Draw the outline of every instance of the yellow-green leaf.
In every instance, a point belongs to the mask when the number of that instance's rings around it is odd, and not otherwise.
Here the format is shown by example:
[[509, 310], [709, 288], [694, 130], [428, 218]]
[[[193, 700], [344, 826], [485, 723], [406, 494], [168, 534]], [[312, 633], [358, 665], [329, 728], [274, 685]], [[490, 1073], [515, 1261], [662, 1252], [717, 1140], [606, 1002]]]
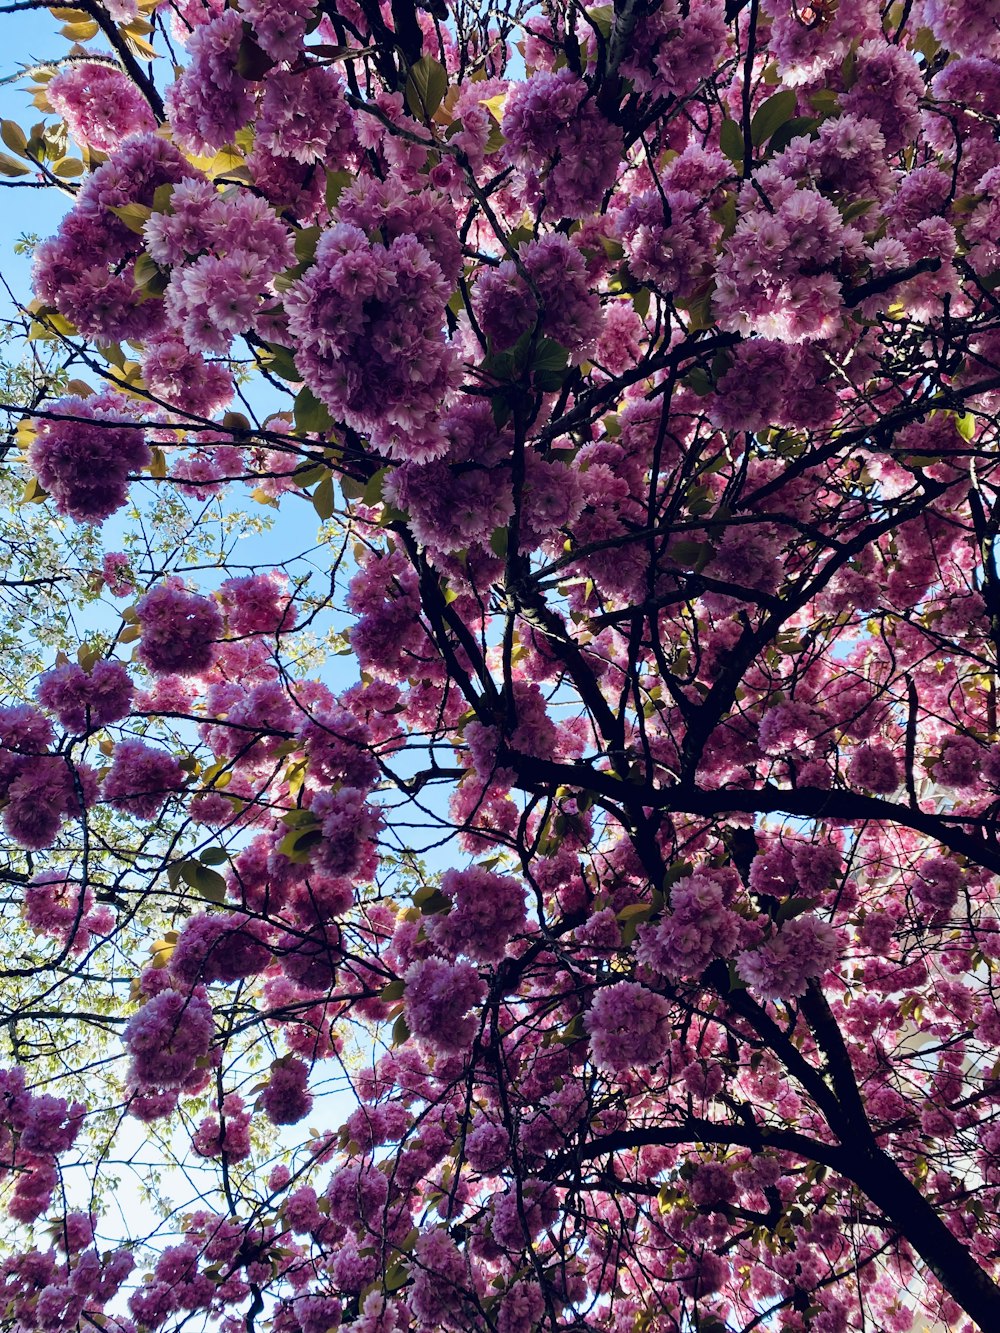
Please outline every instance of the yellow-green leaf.
[[0, 175], [7, 177], [19, 177], [30, 174], [30, 169], [24, 166], [15, 159], [7, 154], [0, 152]]
[[138, 234], [142, 234], [146, 223], [152, 214], [151, 208], [137, 203], [131, 203], [126, 205], [116, 206], [109, 206], [109, 210], [114, 214], [132, 231]]
[[19, 125], [13, 120], [5, 119], [0, 122], [0, 137], [5, 145], [14, 153], [19, 156], [25, 156], [27, 149], [27, 137]]

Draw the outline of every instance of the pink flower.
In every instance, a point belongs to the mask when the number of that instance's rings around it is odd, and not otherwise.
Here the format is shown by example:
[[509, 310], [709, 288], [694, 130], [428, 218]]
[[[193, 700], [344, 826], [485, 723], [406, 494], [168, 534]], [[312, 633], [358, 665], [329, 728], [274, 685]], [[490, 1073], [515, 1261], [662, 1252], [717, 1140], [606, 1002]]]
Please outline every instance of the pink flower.
[[168, 114], [177, 140], [196, 153], [213, 153], [233, 139], [235, 133], [252, 118], [254, 103], [248, 83], [237, 73], [237, 64], [243, 37], [243, 18], [237, 10], [231, 8], [197, 27], [188, 42], [189, 62], [181, 75], [168, 91], [166, 102]]
[[601, 326], [598, 298], [590, 289], [582, 254], [566, 238], [558, 234], [551, 234], [525, 244], [517, 257], [538, 294], [537, 298], [519, 273], [513, 261], [506, 260], [497, 267], [482, 269], [474, 288], [477, 318], [483, 330], [493, 341], [498, 349], [508, 348], [537, 323], [545, 334], [566, 347], [578, 351], [594, 340]]
[[896, 790], [901, 780], [896, 759], [892, 751], [880, 744], [862, 744], [855, 749], [848, 764], [847, 773], [848, 780], [851, 784], [879, 794], [887, 794]]
[[290, 630], [295, 624], [296, 612], [287, 590], [287, 581], [278, 574], [261, 575], [225, 580], [220, 590], [230, 632], [235, 637], [257, 634], [271, 635]]
[[123, 553], [107, 553], [102, 560], [102, 576], [106, 586], [113, 596], [120, 597], [130, 596], [135, 590], [134, 586], [129, 580], [129, 557]]
[[370, 433], [378, 447], [392, 447], [407, 457], [407, 442], [416, 437], [425, 448], [428, 434], [434, 439], [433, 419], [457, 382], [458, 361], [442, 330], [443, 312], [451, 291], [439, 267], [415, 235], [402, 234], [386, 246], [374, 243], [357, 227], [342, 222], [322, 234], [313, 267], [286, 294], [285, 303], [290, 332], [296, 340], [296, 361], [306, 383], [337, 419], [360, 431]]
[[428, 923], [428, 933], [436, 946], [451, 956], [462, 954], [482, 962], [498, 963], [503, 959], [509, 939], [525, 926], [526, 919], [524, 886], [511, 877], [494, 874], [475, 866], [464, 871], [452, 870], [445, 872], [439, 890], [454, 903], [448, 914], [433, 917]]
[[821, 718], [814, 708], [802, 702], [792, 700], [778, 704], [764, 713], [759, 724], [759, 743], [762, 750], [769, 755], [781, 756], [812, 753], [817, 745], [817, 736], [822, 726]]
[[565, 68], [556, 73], [539, 72], [510, 89], [504, 107], [502, 125], [507, 159], [524, 173], [530, 199], [542, 199], [550, 218], [583, 218], [597, 209], [604, 194], [615, 182], [622, 148], [621, 131], [602, 116], [583, 79]]
[[188, 986], [217, 981], [228, 983], [261, 973], [271, 960], [271, 950], [266, 941], [268, 929], [264, 923], [244, 918], [229, 912], [201, 913], [188, 918], [175, 945], [170, 961], [170, 972], [177, 982]]
[[934, 923], [946, 920], [957, 903], [963, 880], [960, 868], [954, 861], [941, 857], [927, 857], [920, 862], [910, 882], [910, 889], [920, 911], [929, 916]]
[[170, 578], [145, 595], [136, 605], [136, 615], [143, 632], [137, 655], [144, 664], [157, 673], [199, 674], [212, 664], [215, 643], [221, 636], [223, 625], [222, 614], [214, 600], [186, 591], [179, 578]]
[[286, 1125], [298, 1123], [309, 1113], [313, 1103], [313, 1096], [308, 1090], [309, 1069], [305, 1062], [293, 1057], [287, 1056], [273, 1066], [268, 1084], [260, 1095], [259, 1104], [274, 1125]]
[[834, 928], [813, 914], [804, 914], [784, 922], [770, 939], [758, 949], [742, 951], [737, 958], [736, 967], [739, 976], [766, 999], [794, 998], [805, 993], [809, 980], [820, 977], [838, 961], [840, 949], [840, 935]]
[[663, 996], [637, 983], [622, 981], [598, 990], [584, 1018], [584, 1024], [590, 1037], [592, 1059], [596, 1067], [607, 1074], [621, 1073], [634, 1068], [648, 1069], [655, 1066], [668, 1047], [670, 1039], [669, 1004]]
[[29, 451], [29, 461], [43, 487], [51, 493], [58, 511], [82, 523], [100, 523], [126, 503], [130, 475], [148, 464], [152, 456], [140, 429], [129, 421], [115, 395], [101, 395], [90, 398], [66, 397], [52, 405], [60, 419], [42, 421]]
[[469, 1012], [480, 1004], [486, 993], [486, 986], [469, 963], [451, 963], [432, 957], [411, 964], [405, 975], [404, 1012], [411, 1032], [444, 1053], [462, 1053], [470, 1047], [478, 1026], [478, 1016]]
[[35, 694], [42, 705], [54, 712], [63, 726], [76, 734], [108, 725], [128, 715], [134, 690], [130, 676], [122, 663], [98, 659], [88, 671], [73, 662], [50, 670], [42, 676]]
[[208, 1000], [200, 993], [187, 994], [169, 988], [150, 998], [124, 1028], [123, 1041], [131, 1057], [130, 1078], [141, 1089], [168, 1090], [182, 1087], [195, 1069], [197, 1062], [208, 1055], [214, 1033], [214, 1016]]
[[740, 918], [726, 907], [723, 886], [705, 875], [695, 874], [676, 883], [671, 889], [669, 913], [660, 922], [641, 926], [637, 934], [636, 956], [639, 961], [665, 976], [676, 979], [698, 977], [715, 957], [728, 957], [736, 947], [740, 932]]
[[103, 784], [103, 798], [114, 808], [143, 819], [152, 820], [160, 814], [168, 796], [183, 789], [187, 776], [177, 759], [169, 752], [151, 747], [138, 740], [121, 741], [115, 748], [112, 766]]
[[506, 1129], [483, 1118], [477, 1120], [472, 1130], [466, 1138], [465, 1149], [466, 1158], [473, 1169], [484, 1173], [492, 1173], [507, 1163], [510, 1155], [510, 1138]]
[[157, 129], [151, 109], [134, 83], [112, 64], [93, 61], [81, 61], [61, 70], [46, 86], [46, 95], [54, 111], [64, 118], [70, 133], [77, 142], [106, 153], [115, 151], [129, 135]]

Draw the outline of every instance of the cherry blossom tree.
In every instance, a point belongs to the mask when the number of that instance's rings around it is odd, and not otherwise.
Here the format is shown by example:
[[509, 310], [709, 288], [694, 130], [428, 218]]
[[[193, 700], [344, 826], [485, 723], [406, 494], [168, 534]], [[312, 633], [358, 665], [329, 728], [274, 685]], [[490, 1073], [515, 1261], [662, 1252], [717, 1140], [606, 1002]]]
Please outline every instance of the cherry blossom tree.
[[[13, 1330], [542, 1333], [836, 1333], [1000, 1330], [1000, 839], [1000, 578], [994, 553], [1000, 524], [1000, 4], [995, 0], [619, 0], [607, 5], [426, 0], [86, 0], [52, 11], [21, 0], [0, 8], [51, 15], [51, 52], [23, 72], [40, 123], [2, 122], [9, 201], [61, 189], [66, 214], [34, 253], [34, 295], [19, 311], [26, 361], [8, 374], [10, 524], [3, 554], [7, 699], [0, 711], [0, 815], [5, 835], [0, 1164], [8, 1241], [0, 1266], [0, 1324]], [[114, 1204], [123, 1174], [142, 1161], [155, 1222]]]

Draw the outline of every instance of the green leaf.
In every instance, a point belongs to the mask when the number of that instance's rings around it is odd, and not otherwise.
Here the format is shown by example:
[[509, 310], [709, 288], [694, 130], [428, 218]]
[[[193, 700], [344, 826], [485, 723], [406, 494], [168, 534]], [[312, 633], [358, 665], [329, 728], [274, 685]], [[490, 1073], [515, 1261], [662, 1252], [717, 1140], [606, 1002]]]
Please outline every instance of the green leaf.
[[189, 860], [179, 863], [179, 874], [181, 879], [208, 901], [219, 903], [224, 901], [226, 893], [226, 882], [221, 874], [198, 861]]
[[493, 97], [485, 99], [480, 99], [480, 104], [486, 107], [492, 118], [496, 121], [498, 125], [502, 122], [506, 97], [506, 93], [502, 93]]
[[300, 391], [295, 400], [293, 413], [296, 431], [300, 433], [313, 432], [323, 434], [329, 432], [333, 425], [333, 420], [326, 406], [320, 402], [306, 385]]
[[532, 377], [535, 388], [543, 392], [556, 392], [561, 388], [568, 370], [568, 350], [553, 339], [543, 337], [538, 342], [532, 364]]
[[845, 224], [864, 214], [874, 205], [875, 200], [865, 199], [853, 201], [842, 209], [842, 218]]
[[143, 252], [136, 259], [133, 272], [133, 282], [136, 289], [145, 291], [153, 295], [164, 292], [169, 282], [168, 275], [161, 270], [157, 264], [148, 253]]
[[668, 550], [668, 554], [680, 567], [695, 569], [703, 559], [706, 563], [714, 552], [714, 548], [708, 543], [687, 539], [682, 539], [672, 544]]
[[624, 923], [631, 920], [645, 921], [649, 919], [653, 912], [652, 906], [647, 903], [634, 903], [625, 906], [617, 912], [617, 921]]
[[344, 170], [327, 171], [325, 193], [327, 208], [331, 211], [335, 208], [344, 189], [351, 184], [354, 178], [353, 174]]
[[404, 1014], [400, 1014], [395, 1021], [392, 1030], [392, 1046], [398, 1047], [404, 1044], [410, 1035], [410, 1030]]
[[751, 121], [751, 140], [754, 146], [759, 146], [771, 138], [777, 129], [793, 116], [797, 105], [797, 93], [792, 89], [783, 89], [766, 100], [755, 113]]
[[252, 31], [248, 25], [244, 24], [244, 33], [239, 50], [236, 65], [236, 71], [242, 78], [253, 81], [260, 80], [276, 63], [257, 45], [252, 36]]
[[426, 886], [413, 894], [414, 904], [418, 907], [422, 915], [442, 915], [450, 911], [453, 905], [452, 900], [437, 888], [432, 886]]
[[447, 74], [443, 65], [432, 57], [424, 56], [417, 60], [410, 68], [405, 87], [405, 99], [412, 114], [419, 119], [424, 120], [431, 118], [440, 105], [447, 91], [448, 85]]
[[326, 521], [332, 517], [335, 507], [335, 500], [332, 476], [326, 475], [318, 484], [312, 494], [311, 498], [314, 509], [321, 520]]
[[383, 495], [383, 483], [390, 469], [384, 466], [374, 474], [365, 486], [361, 498], [363, 504], [370, 507], [382, 503]]
[[386, 1003], [396, 1002], [403, 998], [405, 990], [405, 983], [402, 978], [399, 978], [387, 984], [379, 993], [379, 998]]
[[211, 866], [219, 865], [228, 862], [229, 858], [229, 854], [222, 847], [210, 847], [203, 850], [199, 855], [199, 859], [203, 864]]
[[817, 904], [818, 899], [803, 897], [791, 897], [781, 904], [776, 913], [775, 920], [780, 923], [791, 919], [813, 909]]
[[711, 379], [707, 372], [701, 367], [696, 367], [684, 377], [683, 383], [699, 396], [707, 396], [713, 393], [714, 387]]
[[744, 145], [742, 131], [736, 121], [726, 117], [722, 122], [720, 133], [720, 148], [724, 155], [737, 165], [742, 164], [744, 156]]
[[54, 174], [62, 179], [71, 179], [83, 174], [84, 166], [82, 160], [70, 157], [61, 157], [53, 163], [51, 169]]
[[322, 229], [317, 225], [299, 229], [295, 234], [294, 241], [294, 247], [296, 258], [302, 263], [310, 261], [315, 257], [316, 248]]
[[808, 101], [818, 114], [824, 117], [836, 114], [839, 110], [839, 94], [832, 88], [821, 88], [808, 95]]
[[153, 195], [153, 213], [173, 214], [172, 197], [175, 186], [175, 182], [165, 182], [156, 188]]
[[508, 547], [508, 529], [505, 527], [498, 527], [492, 533], [489, 544], [493, 552], [498, 556], [502, 558], [506, 558]]
[[293, 382], [301, 382], [301, 377], [295, 364], [293, 351], [289, 348], [277, 345], [269, 345], [270, 358], [263, 361], [264, 368], [273, 374], [283, 379]]
[[974, 415], [968, 412], [963, 415], [956, 416], [955, 423], [956, 428], [964, 441], [968, 443], [972, 441], [975, 433], [976, 423]]
[[771, 137], [768, 146], [768, 152], [772, 154], [784, 151], [794, 138], [806, 135], [811, 135], [821, 122], [819, 117], [800, 116], [789, 119], [780, 126]]

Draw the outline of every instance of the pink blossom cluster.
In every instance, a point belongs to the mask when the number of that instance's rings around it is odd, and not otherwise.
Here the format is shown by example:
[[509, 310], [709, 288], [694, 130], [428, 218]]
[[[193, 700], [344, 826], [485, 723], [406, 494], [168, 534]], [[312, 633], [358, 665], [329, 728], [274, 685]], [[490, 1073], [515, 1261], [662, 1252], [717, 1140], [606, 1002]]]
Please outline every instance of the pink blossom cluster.
[[353, 157], [356, 147], [353, 116], [345, 98], [343, 85], [338, 74], [332, 69], [314, 67], [294, 70], [274, 70], [267, 75], [256, 125], [256, 144], [259, 149], [278, 157], [286, 157], [307, 167], [318, 162], [347, 164]]
[[81, 61], [61, 70], [46, 86], [46, 96], [55, 112], [65, 120], [70, 133], [77, 142], [103, 152], [114, 152], [130, 135], [155, 131], [156, 124], [149, 105], [135, 86], [108, 58], [108, 62]]
[[520, 336], [536, 327], [566, 347], [579, 351], [592, 342], [601, 327], [598, 300], [590, 290], [582, 254], [567, 239], [556, 233], [527, 243], [519, 253], [517, 261], [505, 260], [498, 267], [481, 269], [475, 288], [476, 316], [483, 331], [500, 350], [512, 346]]
[[42, 486], [51, 493], [57, 510], [82, 523], [100, 523], [126, 503], [131, 475], [148, 465], [152, 456], [141, 429], [131, 422], [122, 399], [110, 393], [84, 399], [71, 395], [53, 404], [54, 418], [41, 422], [29, 452], [29, 462]]
[[372, 242], [359, 227], [343, 222], [325, 231], [318, 245], [315, 264], [285, 295], [289, 329], [297, 344], [297, 362], [306, 383], [337, 419], [372, 436], [373, 443], [405, 456], [440, 452], [433, 420], [455, 384], [457, 365], [454, 352], [442, 333], [443, 310], [451, 292], [440, 268], [414, 234], [402, 234], [387, 245]]
[[428, 932], [435, 946], [450, 958], [461, 955], [486, 963], [499, 963], [503, 958], [511, 938], [524, 928], [526, 922], [525, 893], [523, 886], [511, 876], [499, 875], [475, 866], [463, 871], [447, 870], [441, 880], [440, 891], [453, 903], [447, 914], [435, 917], [429, 924]]
[[199, 1061], [205, 1061], [210, 1051], [215, 1029], [212, 1007], [200, 987], [188, 992], [166, 988], [149, 997], [124, 1028], [123, 1040], [130, 1057], [129, 1077], [139, 1091], [171, 1090], [183, 1087], [196, 1073]]
[[309, 1068], [302, 1060], [292, 1057], [287, 1057], [273, 1066], [267, 1086], [260, 1096], [259, 1104], [272, 1122], [277, 1125], [287, 1125], [299, 1122], [309, 1113], [313, 1103], [313, 1096], [308, 1090]]
[[215, 982], [229, 983], [255, 975], [265, 970], [271, 959], [268, 925], [232, 912], [200, 913], [188, 918], [178, 938], [170, 959], [170, 973], [180, 987]]
[[236, 637], [261, 634], [268, 635], [289, 631], [295, 625], [296, 609], [287, 588], [287, 579], [275, 573], [254, 575], [226, 580], [219, 590], [228, 625], [230, 635]]
[[197, 153], [214, 153], [228, 142], [252, 118], [254, 107], [253, 94], [247, 81], [238, 73], [237, 64], [243, 37], [243, 19], [236, 9], [228, 9], [198, 26], [187, 43], [189, 62], [184, 71], [168, 92], [166, 108], [175, 136], [186, 147]]
[[129, 581], [129, 558], [125, 553], [119, 552], [106, 553], [102, 560], [101, 572], [103, 580], [109, 591], [114, 597], [124, 597], [131, 596], [135, 590], [134, 584]]
[[189, 352], [211, 354], [227, 354], [234, 337], [251, 329], [268, 330], [275, 306], [270, 284], [277, 273], [294, 263], [292, 237], [267, 202], [248, 193], [226, 198], [203, 180], [187, 179], [172, 191], [167, 211], [154, 213], [143, 231], [148, 251], [159, 265], [170, 268], [170, 280], [163, 302], [171, 330], [179, 331]]
[[665, 997], [641, 984], [627, 981], [621, 981], [599, 988], [583, 1019], [590, 1041], [591, 1058], [598, 1069], [609, 1074], [625, 1073], [631, 1069], [652, 1069], [667, 1050], [671, 1038], [670, 1007]]
[[462, 270], [463, 248], [457, 232], [458, 217], [454, 200], [422, 179], [418, 189], [407, 188], [403, 181], [395, 176], [382, 180], [361, 175], [341, 193], [336, 208], [336, 217], [339, 222], [352, 224], [370, 235], [377, 231], [386, 244], [406, 235], [416, 236], [449, 284], [456, 282]]
[[783, 922], [775, 933], [760, 948], [745, 950], [737, 956], [736, 969], [740, 977], [758, 993], [768, 999], [794, 998], [805, 993], [810, 981], [820, 978], [830, 969], [836, 966], [840, 955], [840, 936], [835, 928], [813, 913], [806, 913]]
[[714, 958], [729, 958], [736, 948], [740, 937], [740, 917], [727, 906], [732, 894], [719, 879], [705, 873], [699, 873], [680, 880], [670, 889], [670, 911], [658, 923], [641, 925], [637, 934], [636, 959], [670, 979], [697, 978]]
[[199, 352], [190, 350], [184, 341], [172, 332], [148, 342], [144, 350], [142, 364], [144, 378], [150, 394], [169, 406], [180, 408], [194, 415], [207, 418], [228, 405], [233, 396], [234, 386], [231, 372], [219, 361], [209, 361]]
[[39, 703], [54, 713], [63, 727], [77, 734], [121, 720], [130, 712], [134, 686], [127, 670], [121, 662], [99, 659], [88, 669], [72, 662], [53, 668], [41, 677], [36, 692]]
[[51, 846], [65, 817], [79, 817], [96, 798], [98, 787], [96, 776], [87, 765], [71, 763], [69, 756], [51, 752], [54, 736], [51, 721], [39, 710], [27, 704], [0, 709], [0, 797], [4, 797], [3, 826], [14, 842], [27, 849], [37, 850]]
[[684, 11], [683, 21], [678, 0], [666, 0], [654, 11], [640, 16], [622, 66], [623, 71], [642, 92], [678, 97], [691, 92], [701, 80], [709, 76], [726, 47], [727, 29], [722, 16], [709, 0], [695, 0]]
[[224, 1098], [219, 1116], [211, 1115], [201, 1121], [192, 1139], [192, 1149], [198, 1156], [207, 1158], [224, 1157], [230, 1162], [244, 1161], [251, 1154], [251, 1117], [241, 1097], [236, 1094], [230, 1094]]
[[114, 914], [108, 906], [95, 906], [93, 891], [56, 871], [47, 871], [35, 876], [25, 888], [22, 912], [25, 921], [33, 930], [56, 940], [73, 954], [85, 952], [94, 936], [105, 936], [111, 933], [114, 923]]
[[136, 603], [135, 612], [142, 634], [138, 655], [140, 661], [156, 673], [199, 674], [207, 669], [213, 661], [215, 644], [222, 634], [223, 624], [222, 612], [214, 600], [186, 590], [180, 578], [170, 577], [156, 587]]
[[715, 309], [720, 328], [748, 335], [753, 334], [791, 344], [833, 337], [844, 314], [841, 282], [834, 270], [845, 261], [861, 258], [861, 234], [846, 226], [835, 206], [818, 191], [807, 188], [789, 192], [785, 198], [766, 209], [758, 200], [740, 219], [717, 267]]
[[240, 11], [251, 26], [258, 45], [272, 60], [293, 62], [298, 54], [304, 38], [307, 25], [314, 12], [315, 6], [312, 0], [278, 0], [277, 4], [266, 0], [241, 0]]
[[502, 123], [507, 160], [522, 172], [526, 199], [533, 205], [542, 207], [550, 219], [583, 217], [597, 210], [603, 197], [615, 182], [622, 147], [621, 132], [600, 113], [583, 79], [564, 68], [557, 73], [539, 72], [509, 90], [504, 105]]
[[[111, 158], [96, 169], [79, 190], [74, 207], [63, 220], [56, 235], [36, 248], [34, 262], [34, 287], [39, 296], [72, 323], [82, 335], [112, 344], [120, 338], [145, 339], [163, 327], [163, 303], [143, 299], [134, 282], [134, 262], [142, 250], [141, 239], [111, 209], [133, 204], [151, 207], [158, 186], [179, 182], [193, 170], [178, 150], [155, 133], [131, 135]], [[112, 464], [115, 474], [127, 471], [132, 464]], [[87, 484], [95, 488], [100, 484], [91, 476]]]
[[117, 1333], [127, 1333], [126, 1326], [104, 1310], [118, 1293], [134, 1268], [135, 1259], [127, 1247], [102, 1253], [94, 1243], [92, 1219], [85, 1214], [69, 1213], [60, 1221], [55, 1245], [46, 1251], [23, 1248], [0, 1263], [0, 1300], [8, 1314], [25, 1333], [70, 1333], [86, 1324], [98, 1325]]
[[102, 785], [102, 798], [113, 808], [145, 820], [155, 820], [160, 814], [168, 797], [183, 790], [188, 777], [175, 756], [166, 750], [148, 745], [137, 739], [125, 739], [116, 744], [111, 765]]
[[444, 1054], [459, 1053], [470, 1047], [478, 1026], [478, 1016], [472, 1012], [485, 996], [486, 987], [474, 968], [467, 962], [450, 963], [440, 958], [431, 957], [412, 963], [405, 975], [404, 1010], [410, 1031]]
[[80, 1131], [86, 1107], [79, 1103], [69, 1104], [66, 1100], [47, 1094], [37, 1094], [28, 1089], [26, 1071], [16, 1066], [0, 1072], [0, 1175], [5, 1178], [13, 1174], [15, 1178], [13, 1192], [7, 1200], [7, 1211], [13, 1219], [25, 1223], [35, 1222], [48, 1208], [59, 1180], [57, 1158], [72, 1147]]

